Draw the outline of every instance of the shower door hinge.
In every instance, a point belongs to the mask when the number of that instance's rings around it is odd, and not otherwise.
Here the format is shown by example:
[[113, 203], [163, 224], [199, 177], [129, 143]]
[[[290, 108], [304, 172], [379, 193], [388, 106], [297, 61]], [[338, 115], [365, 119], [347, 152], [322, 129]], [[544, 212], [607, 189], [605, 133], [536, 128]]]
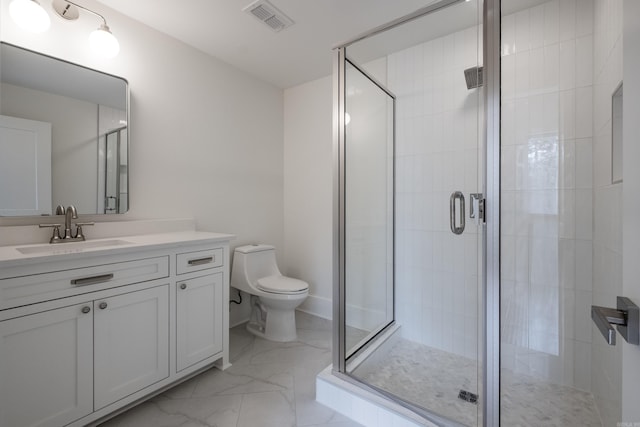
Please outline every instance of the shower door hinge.
[[470, 193], [471, 202], [470, 213], [470, 218], [475, 220], [476, 225], [484, 224], [486, 222], [485, 207], [485, 200], [482, 193]]

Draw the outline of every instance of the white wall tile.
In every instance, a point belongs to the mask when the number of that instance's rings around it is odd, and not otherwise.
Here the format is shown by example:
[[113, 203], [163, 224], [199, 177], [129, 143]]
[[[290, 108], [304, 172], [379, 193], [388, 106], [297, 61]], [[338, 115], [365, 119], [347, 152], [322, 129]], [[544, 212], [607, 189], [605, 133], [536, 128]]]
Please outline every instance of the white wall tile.
[[547, 65], [545, 62], [544, 47], [540, 46], [541, 47], [533, 48], [530, 52], [529, 63], [530, 89], [531, 93], [538, 93], [543, 91], [546, 89], [545, 84], [545, 68]]
[[530, 19], [530, 9], [525, 9], [515, 14], [515, 49], [516, 53], [521, 53], [527, 51], [531, 49], [531, 42]]
[[558, 247], [560, 283], [560, 287], [566, 290], [573, 290], [576, 286], [576, 243], [574, 239], [560, 239]]
[[510, 55], [502, 57], [501, 66], [502, 79], [501, 86], [501, 94], [504, 100], [509, 100], [515, 97], [515, 68], [516, 64], [515, 59], [515, 54]]
[[559, 85], [560, 61], [560, 56], [559, 45], [557, 43], [550, 45], [545, 45], [544, 50], [544, 59], [543, 74], [544, 78], [543, 89], [546, 91], [550, 91], [557, 90]]
[[590, 35], [576, 39], [575, 50], [575, 82], [577, 87], [590, 86], [593, 82], [593, 37]]
[[586, 343], [579, 341], [573, 341], [574, 349], [574, 387], [587, 391], [591, 391], [591, 347], [590, 343]]
[[504, 191], [515, 190], [516, 186], [515, 184], [516, 180], [516, 147], [512, 145], [504, 145], [501, 150], [501, 190]]
[[593, 33], [594, 19], [594, 0], [580, 0], [576, 8], [576, 37], [579, 37], [591, 34]]
[[564, 39], [559, 46], [559, 90], [565, 90], [575, 88], [575, 39]]
[[593, 91], [591, 87], [576, 88], [576, 138], [588, 138], [592, 136], [592, 112], [593, 114], [592, 103]]
[[566, 189], [558, 192], [558, 216], [557, 220], [558, 232], [558, 237], [564, 239], [575, 239], [575, 190]]
[[530, 48], [535, 49], [544, 46], [545, 36], [544, 32], [545, 28], [545, 9], [544, 4], [534, 7], [529, 10], [529, 26], [530, 35], [529, 39], [530, 43]]
[[592, 302], [592, 294], [588, 291], [576, 291], [576, 299], [575, 310], [576, 314], [575, 327], [575, 338], [580, 341], [587, 342], [591, 342], [591, 333], [592, 323], [590, 315], [590, 310]]
[[559, 0], [559, 10], [558, 15], [560, 19], [559, 32], [559, 37], [560, 41], [564, 41], [574, 39], [576, 35], [576, 5], [578, 0]]
[[575, 145], [576, 149], [576, 173], [575, 180], [576, 188], [584, 189], [593, 187], [593, 157], [592, 152], [593, 150], [591, 138], [577, 140]]
[[576, 289], [591, 292], [593, 288], [593, 267], [591, 262], [593, 249], [593, 245], [591, 240], [584, 240], [580, 239], [575, 241], [576, 259], [576, 274], [575, 272], [576, 280]]
[[518, 50], [515, 56], [515, 96], [520, 97], [528, 95], [530, 88], [530, 50]]
[[517, 98], [515, 104], [515, 144], [527, 144], [529, 139], [529, 121], [530, 117], [529, 108], [529, 102], [530, 102], [528, 98]]
[[573, 189], [576, 185], [576, 165], [577, 161], [576, 148], [576, 143], [572, 140], [566, 140], [559, 143], [559, 155], [558, 159], [559, 163], [558, 165], [559, 173], [559, 188], [566, 189]]
[[548, 2], [544, 3], [544, 41], [545, 45], [556, 44], [559, 40], [559, 0], [553, 0]]
[[593, 220], [592, 222], [593, 215], [592, 211], [593, 201], [593, 195], [591, 190], [576, 190], [576, 238], [581, 239], [592, 239], [593, 233]]

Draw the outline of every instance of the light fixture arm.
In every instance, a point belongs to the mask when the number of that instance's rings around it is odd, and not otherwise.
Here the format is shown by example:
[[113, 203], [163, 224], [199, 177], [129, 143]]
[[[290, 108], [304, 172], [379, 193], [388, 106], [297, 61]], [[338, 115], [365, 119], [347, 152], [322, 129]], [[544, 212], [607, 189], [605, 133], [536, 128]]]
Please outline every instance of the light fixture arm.
[[66, 0], [65, 0], [66, 2], [92, 14], [101, 18], [105, 27], [108, 28], [108, 26], [106, 20], [103, 15], [100, 14], [91, 10], [72, 1]]

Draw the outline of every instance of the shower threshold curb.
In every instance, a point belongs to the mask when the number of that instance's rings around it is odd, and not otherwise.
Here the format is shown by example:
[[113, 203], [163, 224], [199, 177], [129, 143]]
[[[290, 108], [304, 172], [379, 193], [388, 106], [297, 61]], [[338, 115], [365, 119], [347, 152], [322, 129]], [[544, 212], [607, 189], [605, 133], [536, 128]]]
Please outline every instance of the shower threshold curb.
[[328, 366], [316, 376], [316, 400], [320, 403], [362, 425], [366, 427], [437, 427], [437, 425], [421, 417], [412, 411], [372, 391], [366, 390], [351, 382], [336, 375], [332, 371], [332, 365]]

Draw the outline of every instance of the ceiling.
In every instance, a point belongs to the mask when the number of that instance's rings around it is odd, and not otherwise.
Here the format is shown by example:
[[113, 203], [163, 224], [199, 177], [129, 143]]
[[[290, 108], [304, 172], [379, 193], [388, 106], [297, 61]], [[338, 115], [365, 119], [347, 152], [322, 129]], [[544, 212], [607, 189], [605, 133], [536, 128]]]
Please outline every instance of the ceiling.
[[[293, 20], [296, 24], [279, 32], [275, 32], [251, 15], [241, 10], [255, 0], [134, 0], [98, 0], [99, 2], [155, 29], [235, 66], [263, 80], [282, 88], [290, 87], [331, 74], [332, 68], [332, 48], [336, 45], [375, 27], [412, 12], [435, 1], [433, 0], [270, 0], [270, 2]], [[112, 28], [115, 34], [118, 29]]]
[[[253, 16], [242, 10], [256, 0], [134, 0], [96, 0], [103, 4], [151, 27], [281, 88], [286, 88], [332, 74], [332, 51], [334, 47], [374, 28], [434, 3], [440, 0], [268, 0], [277, 8], [294, 21], [294, 25], [279, 32], [275, 32]], [[477, 6], [480, 0], [474, 0], [429, 16], [426, 22], [414, 25], [398, 37], [389, 35], [381, 45], [408, 46], [407, 40], [428, 36], [440, 36], [448, 27], [450, 32], [474, 25], [478, 17]], [[549, 0], [509, 0], [502, 3], [503, 14], [508, 14]]]

